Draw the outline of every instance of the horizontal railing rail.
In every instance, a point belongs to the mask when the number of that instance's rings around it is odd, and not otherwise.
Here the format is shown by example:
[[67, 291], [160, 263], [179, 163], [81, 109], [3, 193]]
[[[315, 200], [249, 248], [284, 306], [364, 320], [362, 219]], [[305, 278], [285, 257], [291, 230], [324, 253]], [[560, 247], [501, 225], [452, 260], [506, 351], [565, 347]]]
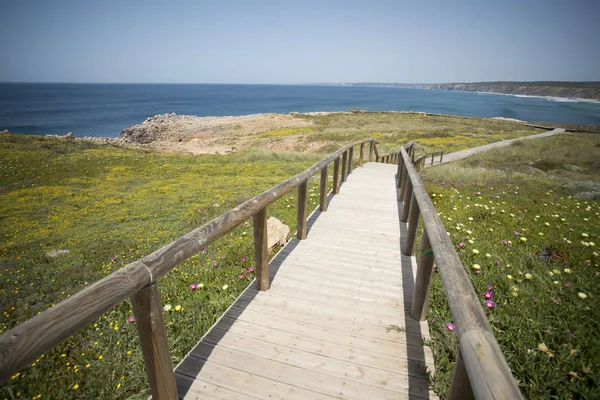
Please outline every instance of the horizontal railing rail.
[[327, 199], [328, 165], [334, 162], [333, 194], [339, 193], [340, 181], [345, 182], [353, 167], [353, 147], [360, 145], [359, 167], [363, 165], [365, 144], [370, 142], [369, 161], [377, 154], [376, 144], [372, 137], [350, 143], [288, 180], [244, 202], [231, 210], [146, 256], [129, 264], [53, 307], [9, 330], [0, 336], [0, 384], [38, 357], [91, 323], [104, 313], [130, 297], [137, 326], [149, 381], [154, 399], [177, 399], [177, 390], [166, 335], [163, 313], [156, 281], [180, 264], [251, 217], [253, 218], [256, 273], [256, 285], [259, 290], [267, 290], [269, 286], [266, 207], [293, 189], [298, 187], [298, 208], [297, 239], [306, 239], [307, 229], [307, 219], [308, 179], [320, 171], [320, 211], [327, 211]]
[[430, 282], [433, 264], [435, 259], [457, 330], [460, 346], [449, 392], [447, 398], [451, 400], [460, 399], [521, 399], [522, 397], [517, 384], [494, 336], [486, 316], [463, 265], [441, 221], [418, 173], [427, 155], [414, 161], [414, 146], [403, 146], [398, 154], [398, 164], [397, 185], [400, 189], [398, 198], [403, 202], [402, 221], [408, 223], [407, 236], [402, 250], [405, 255], [413, 255], [416, 234], [419, 218], [423, 220], [424, 228], [421, 236], [419, 257], [410, 315], [417, 320], [425, 320], [428, 307]]

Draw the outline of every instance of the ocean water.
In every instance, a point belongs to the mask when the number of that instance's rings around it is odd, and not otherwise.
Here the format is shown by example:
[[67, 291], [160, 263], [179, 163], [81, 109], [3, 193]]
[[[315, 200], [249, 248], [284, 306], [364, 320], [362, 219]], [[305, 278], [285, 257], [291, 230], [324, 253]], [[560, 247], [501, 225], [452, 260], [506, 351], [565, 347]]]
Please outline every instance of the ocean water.
[[122, 129], [141, 122], [153, 115], [167, 113], [187, 114], [201, 116], [215, 116], [322, 111], [346, 111], [352, 108], [362, 108], [371, 111], [418, 111], [480, 117], [506, 117], [529, 121], [589, 125], [600, 125], [600, 102], [463, 92], [394, 88], [324, 86], [284, 85], [159, 84], [5, 84], [0, 84], [0, 129], [22, 134], [65, 134], [72, 131], [75, 136], [117, 137]]

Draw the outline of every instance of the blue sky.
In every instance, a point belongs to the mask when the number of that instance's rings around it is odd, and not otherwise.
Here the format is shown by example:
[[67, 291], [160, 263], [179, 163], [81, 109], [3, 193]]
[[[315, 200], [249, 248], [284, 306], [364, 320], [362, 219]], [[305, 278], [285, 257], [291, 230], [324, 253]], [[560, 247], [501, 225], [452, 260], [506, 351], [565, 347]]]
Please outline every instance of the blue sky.
[[509, 0], [365, 1], [329, 1], [325, 0], [277, 1], [245, 0], [185, 1], [0, 0], [0, 81], [37, 82], [250, 83], [373, 82], [396, 82], [413, 83], [504, 80], [600, 80], [600, 1]]

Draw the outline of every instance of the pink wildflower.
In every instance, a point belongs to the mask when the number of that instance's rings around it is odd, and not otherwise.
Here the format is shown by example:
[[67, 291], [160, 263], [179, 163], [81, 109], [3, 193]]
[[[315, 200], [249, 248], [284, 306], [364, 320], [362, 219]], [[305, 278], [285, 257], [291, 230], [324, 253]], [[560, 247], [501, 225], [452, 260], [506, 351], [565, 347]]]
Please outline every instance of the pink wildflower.
[[494, 302], [490, 300], [486, 300], [485, 302], [484, 300], [484, 306], [491, 309], [495, 307], [495, 303]]
[[241, 261], [244, 262], [248, 261], [247, 260], [246, 257], [242, 257]]
[[128, 319], [128, 322], [131, 323], [135, 322], [135, 318], [134, 316], [130, 316]]
[[244, 275], [240, 275], [239, 274], [238, 279], [242, 280], [240, 279], [244, 279]]
[[493, 298], [493, 293], [489, 291], [485, 291], [487, 292], [484, 292], [484, 297], [489, 300]]
[[446, 328], [450, 331], [455, 331], [456, 329], [456, 327], [451, 323], [449, 322], [446, 324]]
[[198, 284], [192, 284], [188, 287], [192, 290], [198, 290], [199, 287]]

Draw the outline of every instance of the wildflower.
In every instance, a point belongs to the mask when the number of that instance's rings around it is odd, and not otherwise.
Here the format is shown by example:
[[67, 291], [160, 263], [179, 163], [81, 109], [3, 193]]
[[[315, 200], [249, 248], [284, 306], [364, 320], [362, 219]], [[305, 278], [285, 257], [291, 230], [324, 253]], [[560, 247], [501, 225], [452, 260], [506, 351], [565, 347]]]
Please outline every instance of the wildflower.
[[493, 285], [488, 285], [487, 288], [489, 291], [493, 290], [494, 286], [493, 288]]
[[248, 261], [247, 260], [246, 257], [242, 257], [241, 261], [244, 262]]
[[507, 275], [507, 279], [510, 280], [514, 279], [513, 278], [512, 275]]
[[222, 290], [227, 290], [228, 286], [227, 284], [226, 284], [222, 286]]
[[554, 299], [551, 299], [551, 303], [556, 304], [558, 304], [558, 301]]
[[560, 284], [559, 283], [559, 281], [556, 281], [556, 280], [552, 282], [556, 285]]
[[181, 305], [176, 305], [178, 306], [175, 306], [175, 311], [179, 311], [178, 312], [183, 310], [183, 307], [179, 306]]
[[214, 267], [218, 267], [218, 263], [216, 262], [214, 262], [213, 265]]
[[532, 296], [532, 300], [535, 302], [538, 302], [539, 299], [535, 296]]
[[208, 250], [208, 248], [204, 248], [202, 251], [203, 254], [206, 254]]
[[544, 343], [540, 343], [538, 346], [538, 350], [546, 353], [548, 352], [548, 348], [547, 347]]
[[471, 244], [474, 244], [474, 241], [471, 239], [470, 239], [467, 241]]
[[572, 271], [568, 268], [564, 268], [564, 269], [563, 271], [568, 274], [570, 274]]
[[586, 238], [590, 237], [589, 236], [588, 234], [584, 232], [585, 233], [581, 233], [581, 237]]
[[489, 300], [493, 298], [493, 293], [489, 291], [485, 291], [487, 292], [484, 292], [484, 297]]
[[479, 254], [479, 250], [475, 249], [474, 250], [473, 248], [472, 253], [476, 255]]
[[239, 274], [238, 279], [242, 280], [240, 279], [244, 279], [244, 275], [240, 275]]
[[513, 232], [515, 236], [519, 236], [521, 234], [517, 231], [515, 231]]
[[165, 312], [167, 312], [171, 311], [172, 307], [170, 304], [166, 304], [163, 308]]
[[192, 284], [188, 287], [192, 290], [198, 290], [199, 287], [198, 284]]
[[459, 242], [458, 245], [460, 248], [464, 248], [465, 246], [466, 245], [462, 242]]
[[490, 309], [491, 309], [495, 307], [495, 303], [494, 302], [490, 300], [486, 300], [485, 302], [484, 300], [484, 306]]
[[496, 259], [495, 262], [496, 265], [500, 265], [501, 263], [502, 262], [498, 259]]
[[253, 267], [252, 267], [248, 268], [249, 273], [250, 272], [252, 272], [256, 269]]
[[579, 292], [578, 295], [581, 299], [586, 299], [588, 297], [585, 293], [581, 292]]
[[529, 280], [532, 279], [532, 275], [528, 273], [526, 273], [525, 276], [525, 278]]
[[520, 239], [522, 242], [526, 242], [527, 240], [527, 238], [525, 237], [520, 237]]
[[473, 264], [473, 268], [477, 270], [479, 270], [481, 268], [479, 264]]
[[452, 323], [448, 322], [446, 325], [446, 328], [450, 331], [454, 331], [456, 328]]
[[135, 318], [134, 316], [130, 316], [128, 319], [128, 322], [131, 323], [135, 322]]
[[589, 246], [594, 247], [595, 245], [595, 243], [593, 242], [588, 242]]
[[487, 258], [491, 258], [491, 254], [490, 253], [486, 253], [485, 256]]
[[78, 386], [80, 385], [76, 384], [74, 385], [73, 386], [73, 390], [76, 390], [80, 387]]
[[101, 360], [102, 360], [103, 356], [101, 355], [99, 355], [98, 359]]
[[571, 286], [571, 284], [569, 283], [565, 283], [564, 286], [568, 288], [572, 287]]

